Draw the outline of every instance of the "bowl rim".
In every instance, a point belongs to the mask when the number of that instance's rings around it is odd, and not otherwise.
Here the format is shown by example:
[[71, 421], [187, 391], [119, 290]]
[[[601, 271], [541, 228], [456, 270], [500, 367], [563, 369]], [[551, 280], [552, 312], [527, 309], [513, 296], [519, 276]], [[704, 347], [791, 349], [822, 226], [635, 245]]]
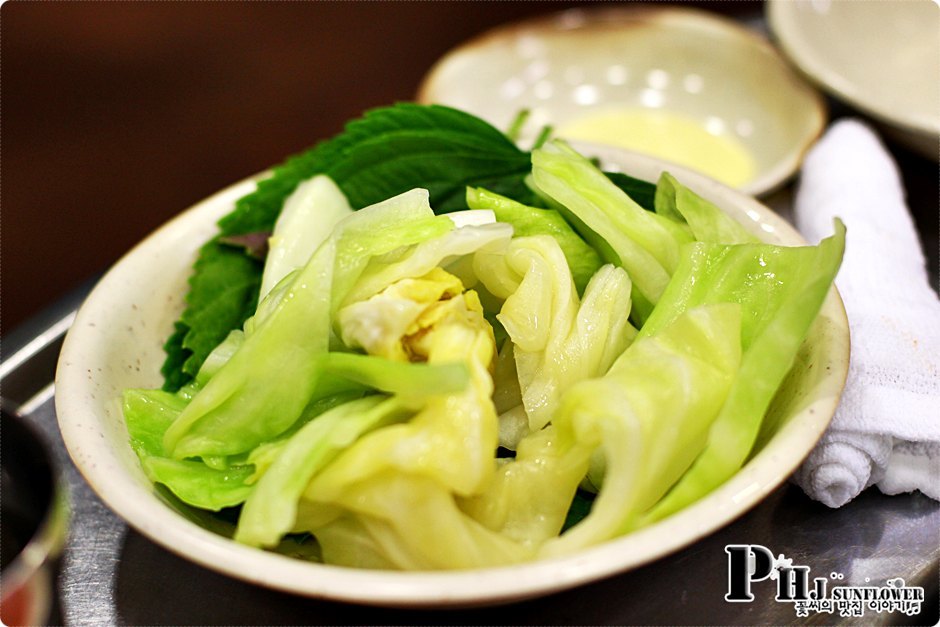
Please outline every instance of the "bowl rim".
[[825, 61], [824, 55], [818, 55], [798, 44], [799, 37], [794, 34], [790, 16], [797, 14], [799, 2], [772, 0], [765, 5], [766, 20], [774, 38], [781, 50], [803, 76], [825, 91], [862, 112], [883, 123], [894, 126], [902, 130], [940, 140], [940, 115], [932, 119], [921, 114], [905, 115], [891, 106], [883, 103], [877, 98], [873, 99], [865, 96], [854, 82], [844, 79], [838, 71]]
[[[575, 7], [496, 26], [474, 36], [452, 48], [437, 60], [421, 80], [414, 101], [421, 103], [434, 103], [434, 86], [445, 69], [458, 55], [531, 29], [552, 28], [559, 30], [574, 30], [590, 23], [616, 25], [634, 22], [655, 23], [673, 28], [703, 28], [721, 32], [724, 36], [733, 37], [759, 50], [777, 63], [791, 91], [798, 92], [808, 99], [806, 118], [809, 130], [787, 150], [785, 155], [738, 189], [751, 196], [766, 196], [778, 189], [797, 172], [808, 151], [822, 135], [829, 117], [829, 106], [823, 95], [798, 72], [776, 46], [764, 35], [724, 15], [695, 7], [662, 5], [628, 5], [621, 6]], [[566, 20], [572, 22], [574, 26], [565, 26]]]
[[[112, 308], [105, 300], [130, 270], [131, 261], [163, 246], [165, 242], [197, 225], [215, 221], [231, 208], [231, 202], [253, 189], [261, 174], [230, 186], [188, 209], [149, 235], [111, 268], [87, 297], [65, 339], [56, 374], [56, 413], [65, 445], [77, 468], [104, 503], [141, 534], [181, 557], [240, 580], [300, 595], [362, 604], [395, 607], [466, 607], [505, 603], [549, 594], [591, 582], [637, 567], [684, 548], [742, 515], [785, 481], [819, 440], [836, 409], [848, 369], [848, 324], [839, 294], [833, 286], [823, 307], [844, 333], [844, 354], [834, 356], [842, 367], [827, 378], [826, 394], [798, 413], [735, 475], [702, 499], [654, 525], [574, 554], [503, 567], [455, 571], [408, 572], [365, 570], [308, 562], [242, 545], [213, 533], [184, 518], [157, 497], [153, 485], [143, 486], [128, 473], [107, 472], [104, 464], [96, 463], [100, 455], [114, 455], [101, 428], [102, 402], [83, 393], [96, 346], [107, 341], [106, 331], [87, 325]], [[665, 167], [707, 199], [734, 198], [734, 206], [758, 225], [777, 231], [792, 246], [804, 241], [784, 220], [752, 198], [694, 172], [671, 166], [654, 158], [616, 148], [598, 146], [597, 155], [604, 161], [615, 155], [623, 169], [648, 173]]]

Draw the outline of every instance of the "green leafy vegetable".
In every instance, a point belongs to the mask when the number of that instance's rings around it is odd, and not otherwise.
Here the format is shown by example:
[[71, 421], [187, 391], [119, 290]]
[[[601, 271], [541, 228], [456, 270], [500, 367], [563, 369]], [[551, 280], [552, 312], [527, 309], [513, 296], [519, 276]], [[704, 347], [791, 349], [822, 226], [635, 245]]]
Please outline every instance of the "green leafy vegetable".
[[627, 322], [630, 311], [630, 280], [622, 269], [607, 264], [594, 274], [585, 291], [583, 300], [579, 299], [563, 254], [556, 240], [547, 235], [515, 238], [502, 255], [479, 255], [475, 262], [475, 269], [488, 291], [506, 300], [497, 316], [513, 342], [516, 371], [530, 431], [537, 431], [549, 423], [565, 390], [579, 380], [602, 375], [627, 346], [637, 331]]
[[467, 204], [472, 209], [488, 209], [493, 211], [497, 220], [512, 225], [514, 236], [519, 237], [534, 235], [549, 235], [555, 238], [564, 254], [579, 294], [583, 294], [584, 290], [591, 278], [603, 263], [597, 251], [586, 243], [572, 228], [557, 210], [552, 209], [531, 207], [481, 188], [467, 188]]
[[237, 541], [256, 546], [274, 546], [295, 524], [297, 503], [307, 484], [316, 472], [335, 458], [340, 452], [354, 443], [364, 433], [407, 416], [401, 404], [375, 395], [343, 404], [320, 415], [293, 435], [258, 482], [244, 506], [235, 535]]
[[[574, 226], [584, 225], [583, 237], [602, 252], [611, 251], [605, 259], [626, 269], [640, 298], [634, 298], [634, 307], [640, 307], [639, 313], [642, 319], [657, 301], [666, 287], [679, 259], [679, 247], [692, 239], [683, 227], [671, 219], [646, 211], [615, 185], [588, 160], [561, 142], [554, 141], [532, 154], [534, 182], [541, 190], [563, 206], [578, 219]], [[598, 240], [605, 242], [606, 246], [595, 245]]]
[[[427, 569], [497, 566], [575, 551], [658, 520], [706, 494], [735, 473], [777, 422], [764, 418], [839, 269], [845, 229], [816, 247], [788, 248], [759, 243], [744, 227], [666, 173], [655, 186], [621, 174], [610, 174], [557, 140], [523, 153], [505, 136], [477, 118], [446, 107], [401, 105], [368, 113], [338, 136], [280, 166], [220, 222], [221, 234], [202, 248], [183, 317], [167, 342], [166, 390], [126, 390], [123, 402], [128, 431], [144, 472], [176, 507], [195, 506], [190, 517], [246, 544], [353, 567]], [[247, 253], [271, 231], [264, 267]], [[203, 521], [206, 510], [222, 513]]]
[[424, 106], [401, 102], [396, 106], [376, 109], [349, 123], [343, 133], [274, 169], [273, 176], [260, 182], [256, 192], [238, 201], [235, 211], [219, 223], [224, 234], [244, 233], [271, 229], [284, 201], [300, 182], [318, 174], [327, 174], [342, 190], [354, 208], [368, 206], [417, 187], [424, 187], [431, 192], [432, 205], [440, 212], [466, 208], [463, 198], [464, 188], [471, 184], [483, 185], [515, 198], [531, 196], [520, 180], [529, 170], [529, 156], [517, 148], [500, 132], [480, 119], [457, 110], [437, 105]]
[[[272, 230], [284, 203], [302, 182], [318, 174], [327, 174], [344, 193], [353, 209], [363, 208], [417, 187], [428, 189], [435, 212], [442, 213], [466, 209], [465, 187], [479, 186], [528, 205], [539, 205], [539, 198], [524, 182], [531, 169], [529, 154], [518, 149], [505, 135], [484, 121], [463, 112], [442, 106], [401, 103], [393, 106], [376, 109], [349, 123], [344, 132], [274, 168], [271, 176], [258, 182], [256, 191], [238, 200], [234, 211], [220, 220], [220, 238]], [[254, 312], [261, 283], [261, 265], [238, 248], [224, 245], [216, 238], [200, 250], [184, 312], [165, 348], [167, 355], [162, 371], [167, 391], [177, 390], [194, 376], [206, 356], [232, 329], [239, 328]], [[651, 209], [654, 186], [622, 174], [609, 174], [616, 184], [636, 192], [642, 205]], [[229, 286], [223, 293], [217, 285]]]
[[655, 521], [672, 513], [703, 496], [732, 476], [744, 463], [758, 435], [762, 419], [774, 395], [790, 368], [798, 350], [819, 311], [840, 266], [845, 244], [845, 227], [837, 221], [835, 235], [815, 246], [799, 247], [782, 247], [763, 244], [745, 244], [734, 246], [700, 243], [692, 245], [656, 311], [641, 331], [640, 336], [654, 335], [683, 312], [701, 304], [726, 302], [737, 303], [742, 307], [741, 343], [744, 352], [739, 372], [728, 398], [711, 429], [706, 447], [694, 464], [665, 498], [646, 514], [643, 524]]
[[412, 193], [393, 198], [353, 214], [317, 251], [303, 269], [296, 273], [283, 293], [272, 293], [267, 300], [276, 300], [275, 304], [259, 307], [259, 321], [251, 325], [243, 343], [219, 371], [193, 399], [167, 431], [163, 442], [167, 452], [177, 460], [193, 456], [226, 456], [246, 452], [290, 427], [310, 401], [318, 383], [318, 357], [329, 349], [332, 313], [357, 280], [370, 258], [446, 233], [454, 226], [448, 219], [435, 217], [428, 206], [426, 194]]
[[192, 355], [192, 351], [183, 347], [183, 342], [190, 329], [183, 321], [176, 321], [174, 325], [174, 331], [164, 344], [164, 350], [167, 355], [160, 372], [164, 379], [163, 389], [170, 392], [177, 391], [191, 380], [194, 375], [184, 370], [184, 366]]
[[151, 481], [167, 486], [175, 495], [187, 503], [203, 509], [217, 511], [243, 502], [251, 491], [247, 481], [254, 472], [254, 467], [242, 465], [223, 470], [214, 469], [199, 461], [182, 461], [170, 459], [165, 455], [162, 442], [165, 431], [178, 417], [188, 401], [181, 397], [161, 390], [127, 390], [124, 394], [123, 410], [132, 445], [141, 461], [143, 470]]
[[[168, 356], [163, 369], [166, 379], [165, 390], [174, 391], [190, 380], [199, 370], [205, 358], [233, 329], [238, 328], [256, 307], [261, 278], [261, 263], [238, 248], [222, 244], [213, 239], [202, 247], [189, 283], [190, 290], [186, 298], [187, 306], [166, 346]], [[179, 371], [174, 367], [182, 363]]]
[[680, 183], [668, 173], [663, 172], [656, 187], [655, 202], [656, 213], [688, 224], [691, 232], [697, 241], [725, 244], [752, 243], [760, 241], [748, 232], [744, 227], [713, 204], [696, 194]]
[[636, 516], [658, 500], [686, 469], [703, 446], [709, 425], [721, 408], [740, 362], [740, 307], [730, 304], [691, 309], [657, 334], [636, 340], [603, 377], [578, 383], [566, 393], [553, 423], [558, 432], [558, 446], [585, 460], [600, 450], [602, 466], [592, 469], [592, 482], [602, 486], [589, 515], [559, 538], [546, 542], [542, 553], [557, 556], [613, 537], [627, 528]]
[[649, 211], [654, 211], [655, 203], [656, 186], [646, 181], [644, 181], [620, 172], [605, 172], [605, 176], [642, 208]]

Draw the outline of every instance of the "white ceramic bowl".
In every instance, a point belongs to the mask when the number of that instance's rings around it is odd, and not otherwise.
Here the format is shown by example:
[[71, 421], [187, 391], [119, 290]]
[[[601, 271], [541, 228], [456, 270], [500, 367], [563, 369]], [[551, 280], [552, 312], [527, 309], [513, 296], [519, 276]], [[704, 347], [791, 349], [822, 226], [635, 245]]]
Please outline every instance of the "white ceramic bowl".
[[[548, 594], [642, 565], [696, 541], [742, 514], [784, 481], [816, 443], [834, 413], [848, 368], [848, 327], [840, 298], [833, 288], [771, 411], [782, 420], [780, 429], [738, 474], [705, 498], [673, 516], [633, 534], [567, 557], [481, 571], [415, 573], [361, 570], [311, 563], [241, 545], [211, 532], [169, 505], [145, 476], [130, 445], [121, 410], [121, 392], [128, 387], [159, 387], [163, 344], [182, 308], [190, 268], [200, 246], [214, 233], [216, 220], [231, 210], [236, 199], [254, 189], [254, 180], [245, 180], [200, 203], [156, 231], [123, 258], [100, 281], [81, 308], [62, 348], [56, 379], [56, 409], [63, 438], [75, 464], [104, 502], [139, 532], [180, 556], [237, 578], [297, 594], [388, 606], [464, 606], [500, 603]], [[798, 234], [780, 218], [753, 199], [693, 173], [669, 167], [680, 180], [727, 211], [765, 241], [790, 245], [803, 243]], [[584, 151], [597, 156], [608, 166], [648, 180], [656, 180], [664, 163], [643, 156], [601, 147]]]
[[[754, 161], [751, 179], [724, 180], [753, 196], [777, 188], [797, 170], [807, 149], [819, 137], [827, 117], [823, 100], [763, 38], [735, 22], [703, 11], [672, 6], [577, 9], [499, 27], [471, 40], [446, 54], [425, 77], [416, 96], [420, 102], [446, 104], [474, 113], [506, 131], [520, 109], [532, 112], [520, 143], [531, 140], [543, 125], [550, 124], [564, 138], [600, 142], [599, 137], [565, 135], [573, 123], [607, 111], [633, 119], [643, 132], [612, 131], [602, 143], [617, 143], [716, 176], [714, 155], [730, 143]], [[684, 122], [679, 129], [715, 144], [702, 146], [672, 146], [675, 125], [664, 125], [678, 117]]]
[[940, 148], [940, 6], [934, 0], [876, 1], [855, 2], [824, 0], [776, 0], [766, 5], [767, 20], [782, 49], [804, 73], [834, 96], [881, 122], [890, 135], [933, 160], [937, 159]]

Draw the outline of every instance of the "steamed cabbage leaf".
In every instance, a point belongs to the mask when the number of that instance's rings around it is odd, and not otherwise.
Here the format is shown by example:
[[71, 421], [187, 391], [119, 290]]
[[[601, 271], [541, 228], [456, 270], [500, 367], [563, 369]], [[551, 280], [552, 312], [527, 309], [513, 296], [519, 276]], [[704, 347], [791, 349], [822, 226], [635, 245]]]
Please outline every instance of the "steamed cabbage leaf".
[[261, 300], [288, 274], [305, 265], [315, 251], [330, 235], [335, 225], [353, 211], [346, 198], [336, 184], [327, 176], [319, 175], [301, 183], [285, 201], [268, 242], [269, 249], [265, 262], [260, 293]]
[[469, 187], [467, 191], [467, 204], [472, 209], [488, 209], [493, 211], [498, 221], [512, 225], [515, 238], [536, 235], [550, 235], [557, 241], [563, 252], [579, 294], [583, 294], [584, 290], [591, 278], [603, 264], [600, 254], [579, 236], [565, 220], [557, 210], [532, 207], [482, 188]]
[[464, 569], [507, 565], [533, 559], [534, 551], [485, 526], [461, 511], [451, 492], [429, 476], [403, 473], [378, 473], [352, 485], [336, 497], [336, 502], [350, 513], [331, 519], [315, 530], [326, 560], [331, 563], [354, 567], [377, 567], [417, 570]]
[[696, 241], [725, 244], [754, 243], [760, 241], [748, 232], [740, 223], [713, 204], [683, 185], [667, 172], [663, 172], [657, 184], [654, 201], [656, 214], [688, 224], [689, 228]]
[[561, 531], [579, 483], [588, 469], [588, 457], [583, 454], [574, 454], [560, 446], [555, 428], [550, 425], [544, 429], [525, 435], [518, 443], [515, 457], [506, 460], [499, 466], [493, 479], [482, 493], [459, 501], [460, 508], [489, 529], [498, 532], [522, 546], [534, 550]]
[[255, 471], [252, 465], [235, 465], [226, 469], [214, 469], [199, 461], [183, 461], [170, 459], [165, 454], [162, 443], [165, 431], [178, 416], [188, 402], [184, 397], [161, 390], [128, 389], [123, 394], [123, 410], [132, 446], [140, 459], [142, 468], [150, 481], [164, 485], [174, 494], [187, 503], [203, 509], [215, 511], [242, 503], [252, 491], [248, 481]]
[[704, 446], [710, 425], [722, 407], [740, 364], [740, 305], [722, 304], [689, 309], [656, 334], [637, 339], [603, 377], [580, 382], [565, 393], [553, 424], [558, 432], [558, 446], [585, 461], [595, 456], [592, 481], [601, 488], [588, 516], [558, 538], [544, 543], [543, 555], [567, 553], [611, 538], [629, 528], [637, 517], [659, 499], [684, 472]]
[[641, 337], [653, 335], [691, 308], [704, 304], [725, 302], [738, 303], [742, 309], [741, 339], [743, 354], [740, 370], [728, 398], [710, 431], [707, 445], [698, 459], [667, 496], [645, 515], [643, 524], [656, 521], [690, 504], [728, 479], [744, 464], [759, 433], [762, 420], [777, 390], [792, 365], [798, 350], [821, 308], [840, 265], [845, 245], [845, 227], [837, 221], [835, 235], [822, 241], [818, 246], [785, 247], [762, 244], [725, 245], [701, 243], [692, 245], [659, 305], [640, 332]]
[[565, 389], [577, 381], [603, 374], [626, 347], [636, 332], [628, 321], [630, 310], [630, 280], [622, 269], [607, 264], [595, 274], [586, 288], [583, 301], [579, 298], [564, 256], [556, 240], [546, 235], [515, 238], [502, 255], [482, 254], [475, 255], [474, 269], [489, 292], [506, 299], [497, 317], [513, 342], [515, 363], [522, 401], [530, 430], [534, 432], [549, 423], [557, 407], [558, 399]]
[[457, 493], [470, 494], [478, 490], [493, 472], [493, 460], [497, 439], [496, 417], [491, 398], [493, 385], [489, 370], [495, 355], [495, 346], [491, 329], [483, 317], [479, 302], [471, 291], [431, 304], [417, 321], [415, 336], [402, 338], [408, 345], [405, 353], [430, 365], [464, 363], [470, 374], [470, 383], [464, 391], [435, 396], [407, 423], [388, 427], [365, 436], [314, 479], [305, 493], [310, 500], [330, 501], [337, 499], [348, 487], [373, 475], [393, 471], [426, 475]]
[[[463, 392], [434, 395], [408, 422], [383, 427], [363, 436], [308, 482], [298, 511], [297, 526], [318, 536], [327, 558], [346, 565], [390, 564], [400, 568], [455, 568], [509, 563], [531, 557], [531, 552], [477, 522], [459, 509], [456, 499], [480, 493], [493, 480], [497, 439], [496, 415], [492, 400], [493, 382], [489, 372], [496, 353], [492, 330], [483, 317], [482, 307], [472, 290], [453, 294], [424, 285], [418, 288], [405, 279], [389, 286], [375, 298], [359, 302], [360, 308], [383, 307], [385, 292], [414, 299], [422, 311], [397, 339], [402, 348], [397, 358], [425, 360], [431, 365], [462, 361], [470, 371], [470, 384]], [[437, 271], [432, 276], [446, 285], [452, 281]], [[334, 544], [335, 537], [342, 537], [349, 547]]]
[[[574, 226], [583, 225], [588, 230], [580, 234], [602, 252], [612, 250], [615, 257], [604, 260], [622, 266], [628, 273], [635, 289], [634, 306], [642, 318], [659, 299], [679, 261], [681, 244], [693, 241], [685, 226], [667, 217], [645, 210], [614, 184], [592, 163], [562, 142], [556, 140], [532, 152], [532, 172], [534, 183], [544, 192], [577, 218]], [[598, 240], [604, 242], [606, 246], [594, 245]]]
[[381, 396], [371, 396], [346, 403], [322, 414], [302, 428], [288, 440], [275, 460], [259, 480], [244, 505], [235, 534], [236, 541], [255, 546], [273, 546], [295, 526], [297, 504], [307, 484], [316, 473], [365, 433], [391, 422], [405, 418], [408, 414], [403, 405], [394, 399]]
[[362, 273], [369, 259], [449, 232], [454, 224], [446, 218], [434, 216], [428, 204], [427, 191], [415, 190], [352, 214], [341, 222], [303, 269], [298, 271], [260, 324], [253, 325], [240, 347], [194, 398], [165, 433], [164, 448], [175, 459], [197, 456], [222, 456], [243, 453], [276, 436], [294, 423], [310, 400], [317, 384], [317, 356], [327, 352], [330, 342], [330, 325], [334, 304], [342, 300]]

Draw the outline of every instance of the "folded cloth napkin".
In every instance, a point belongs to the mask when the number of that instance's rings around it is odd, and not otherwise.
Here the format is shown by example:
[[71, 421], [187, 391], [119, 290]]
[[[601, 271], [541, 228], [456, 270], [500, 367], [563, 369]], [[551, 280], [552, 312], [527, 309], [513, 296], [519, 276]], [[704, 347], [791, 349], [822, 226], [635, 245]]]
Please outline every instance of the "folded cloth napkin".
[[924, 258], [905, 199], [897, 167], [871, 128], [854, 119], [836, 122], [805, 158], [794, 204], [794, 219], [797, 227], [812, 244], [832, 232], [833, 217], [840, 217], [847, 226], [846, 252], [836, 282], [847, 311], [851, 335], [851, 356], [847, 381], [839, 407], [828, 430], [792, 479], [812, 498], [832, 507], [842, 506], [872, 484], [888, 495], [917, 490], [940, 501], [940, 301], [929, 285]]

